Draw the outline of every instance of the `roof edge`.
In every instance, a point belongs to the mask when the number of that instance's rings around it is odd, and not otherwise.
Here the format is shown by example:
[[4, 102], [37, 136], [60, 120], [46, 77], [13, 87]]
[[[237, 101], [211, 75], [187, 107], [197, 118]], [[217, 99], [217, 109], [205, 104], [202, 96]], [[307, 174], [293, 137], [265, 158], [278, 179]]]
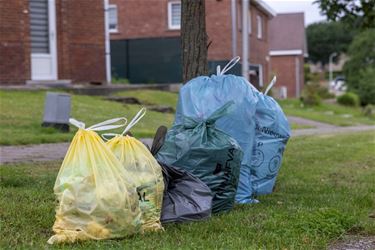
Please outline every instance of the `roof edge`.
[[261, 0], [252, 0], [250, 1], [256, 4], [254, 5], [257, 5], [262, 10], [268, 14], [271, 18], [276, 16], [277, 15], [275, 10], [272, 9], [268, 4]]

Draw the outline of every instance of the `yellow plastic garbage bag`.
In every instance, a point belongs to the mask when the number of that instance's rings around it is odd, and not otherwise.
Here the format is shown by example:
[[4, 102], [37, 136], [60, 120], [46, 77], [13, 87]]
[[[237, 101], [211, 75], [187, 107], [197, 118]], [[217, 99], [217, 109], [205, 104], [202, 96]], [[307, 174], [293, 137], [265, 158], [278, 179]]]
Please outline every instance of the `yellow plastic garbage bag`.
[[164, 188], [164, 184], [161, 166], [157, 162], [145, 145], [141, 142], [133, 137], [126, 135], [126, 133], [145, 115], [146, 109], [142, 108], [125, 129], [122, 134], [104, 134], [103, 138], [109, 135], [114, 137], [106, 143], [108, 146], [121, 162], [124, 168], [129, 174], [129, 175], [136, 183], [140, 209], [142, 214], [142, 232], [163, 230], [160, 221], [161, 209], [162, 205]]
[[79, 129], [73, 139], [60, 169], [55, 183], [54, 190], [58, 204], [56, 208], [55, 222], [53, 226], [54, 235], [47, 242], [51, 244], [63, 242], [74, 242], [78, 240], [118, 238], [133, 234], [140, 230], [141, 219], [137, 192], [133, 182], [114, 154], [109, 149], [100, 137], [95, 131], [114, 129], [125, 125], [113, 125], [113, 123], [127, 119], [121, 118], [115, 118], [85, 129], [85, 124], [70, 118], [70, 123], [78, 127]]

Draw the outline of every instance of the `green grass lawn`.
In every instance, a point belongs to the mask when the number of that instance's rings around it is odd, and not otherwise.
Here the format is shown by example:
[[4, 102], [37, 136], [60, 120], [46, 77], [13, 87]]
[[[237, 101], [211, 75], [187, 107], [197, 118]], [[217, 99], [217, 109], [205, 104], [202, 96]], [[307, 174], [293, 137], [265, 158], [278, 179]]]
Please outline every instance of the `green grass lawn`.
[[132, 91], [127, 91], [121, 92], [114, 94], [117, 96], [131, 97], [135, 97], [139, 99], [141, 102], [150, 104], [161, 105], [169, 106], [175, 108], [177, 103], [178, 98], [178, 94], [164, 91], [150, 90], [136, 90]]
[[318, 106], [308, 107], [310, 106], [301, 107], [299, 100], [295, 99], [290, 99], [286, 100], [278, 100], [278, 102], [281, 106], [286, 114], [301, 117], [334, 125], [341, 126], [351, 126], [363, 124], [375, 125], [375, 119], [367, 117], [362, 114], [361, 108], [356, 107], [348, 107], [336, 104], [332, 104], [324, 103]]
[[[45, 91], [10, 91], [0, 90], [0, 145], [13, 145], [70, 141], [76, 130], [73, 126], [70, 133], [62, 133], [52, 128], [42, 128], [41, 125], [43, 116], [44, 108]], [[375, 119], [371, 119], [363, 116], [359, 108], [349, 108], [333, 104], [322, 104], [321, 106], [310, 108], [300, 108], [298, 100], [284, 100], [280, 102], [284, 110], [287, 115], [293, 115], [337, 125], [344, 126], [360, 124], [375, 124]], [[129, 119], [139, 110], [140, 105], [128, 105], [106, 100], [102, 97], [92, 96], [72, 95], [72, 112], [71, 116], [86, 123], [88, 126], [92, 124], [116, 117], [125, 116]], [[146, 116], [136, 125], [132, 131], [137, 137], [153, 137], [154, 133], [158, 126], [163, 125], [170, 126], [174, 119], [174, 115], [148, 111]], [[128, 96], [135, 97], [146, 104], [164, 105], [174, 107], [176, 106], [178, 95], [173, 93], [151, 90], [136, 90], [117, 93], [118, 96]], [[292, 129], [311, 128], [310, 126], [295, 124], [291, 124]], [[345, 113], [352, 117], [344, 117]]]
[[292, 123], [291, 122], [290, 127], [292, 130], [297, 129], [302, 129], [315, 128], [314, 126], [304, 125], [299, 124], [295, 123]]
[[[52, 128], [42, 128], [41, 125], [43, 117], [44, 107], [45, 91], [0, 91], [0, 145], [7, 145], [39, 143], [70, 141], [76, 131], [75, 127], [71, 126], [71, 133], [61, 133]], [[105, 100], [101, 97], [76, 95], [72, 95], [72, 112], [71, 116], [78, 120], [85, 122], [87, 126], [109, 119], [123, 116], [127, 117], [129, 121], [137, 113], [141, 106], [137, 105], [126, 105], [119, 103]], [[162, 125], [171, 126], [175, 115], [170, 114], [163, 114], [158, 112], [148, 111], [146, 115], [132, 130], [133, 135], [140, 137], [153, 137], [158, 126]]]
[[[234, 210], [226, 214], [217, 215], [206, 221], [193, 223], [167, 225], [164, 232], [139, 235], [119, 240], [93, 241], [61, 246], [62, 248], [77, 249], [243, 249], [325, 249], [328, 243], [346, 234], [375, 235], [375, 219], [368, 216], [375, 212], [375, 139], [373, 133], [360, 133], [350, 135], [292, 138], [286, 150], [283, 165], [277, 182], [276, 191], [271, 195], [260, 197], [261, 203], [257, 204], [236, 206]], [[6, 165], [0, 166], [0, 210], [1, 228], [0, 249], [27, 248], [40, 249], [48, 247], [46, 242], [52, 234], [51, 228], [54, 221], [54, 197], [52, 189], [61, 162]]]

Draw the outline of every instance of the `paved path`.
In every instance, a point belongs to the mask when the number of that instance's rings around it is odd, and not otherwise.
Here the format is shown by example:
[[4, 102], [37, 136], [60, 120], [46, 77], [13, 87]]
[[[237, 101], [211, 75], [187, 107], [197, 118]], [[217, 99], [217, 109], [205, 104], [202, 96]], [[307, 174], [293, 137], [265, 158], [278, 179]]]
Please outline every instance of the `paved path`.
[[324, 123], [311, 120], [299, 117], [292, 116], [288, 116], [287, 118], [290, 124], [291, 123], [295, 123], [301, 125], [305, 125], [318, 128], [332, 128], [336, 127], [336, 126], [329, 124]]
[[332, 126], [334, 127], [322, 127], [318, 128], [302, 129], [292, 130], [292, 137], [301, 136], [317, 135], [334, 134], [353, 133], [353, 132], [374, 131], [374, 137], [375, 135], [375, 125], [360, 125], [360, 126], [340, 127]]
[[[20, 146], [0, 146], [0, 164], [8, 163], [29, 162], [43, 161], [60, 160], [64, 158], [69, 145], [69, 143], [53, 143], [49, 144], [30, 145]], [[375, 136], [375, 126], [369, 126], [365, 125], [348, 127], [339, 127], [327, 124], [317, 122], [297, 117], [288, 117], [288, 121], [304, 125], [314, 126], [315, 128], [292, 130], [292, 137], [301, 136], [317, 135], [350, 133], [355, 132], [368, 131], [373, 130]], [[152, 144], [152, 139], [141, 139], [145, 144], [150, 145]]]

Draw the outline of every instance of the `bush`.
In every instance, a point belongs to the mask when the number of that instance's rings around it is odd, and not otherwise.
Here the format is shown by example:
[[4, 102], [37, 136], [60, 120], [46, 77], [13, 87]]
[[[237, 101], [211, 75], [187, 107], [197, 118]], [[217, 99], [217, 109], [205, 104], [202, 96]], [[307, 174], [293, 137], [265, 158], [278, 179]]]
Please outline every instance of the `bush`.
[[334, 98], [334, 94], [329, 93], [328, 88], [320, 85], [317, 81], [315, 81], [306, 84], [304, 90], [301, 100], [304, 104], [309, 105], [318, 105], [321, 103], [321, 99], [325, 99]]
[[318, 83], [308, 83], [310, 84], [306, 84], [301, 100], [303, 103], [303, 104], [311, 106], [318, 105], [320, 105], [321, 101], [321, 99], [318, 93], [319, 85]]
[[304, 82], [308, 82], [311, 81], [311, 76], [310, 65], [306, 63], [304, 65]]
[[347, 106], [359, 106], [360, 103], [359, 96], [354, 93], [349, 92], [337, 97], [337, 102], [340, 104]]
[[335, 95], [329, 92], [328, 88], [323, 86], [319, 86], [317, 90], [317, 93], [320, 98], [325, 99], [330, 99], [335, 97]]
[[368, 117], [373, 118], [375, 117], [375, 105], [367, 104], [369, 105], [365, 105], [367, 106], [363, 108], [363, 115]]
[[368, 104], [375, 104], [375, 68], [373, 67], [367, 67], [361, 71], [358, 78], [356, 86], [353, 90], [360, 96], [361, 104], [364, 106]]
[[375, 36], [375, 28], [371, 29], [368, 29], [356, 36], [349, 48], [349, 54], [350, 60], [345, 63], [344, 67], [344, 71], [347, 81], [348, 90], [357, 93], [360, 97], [362, 105], [371, 104], [375, 104], [375, 70], [373, 65], [375, 60], [375, 48], [374, 44]]

